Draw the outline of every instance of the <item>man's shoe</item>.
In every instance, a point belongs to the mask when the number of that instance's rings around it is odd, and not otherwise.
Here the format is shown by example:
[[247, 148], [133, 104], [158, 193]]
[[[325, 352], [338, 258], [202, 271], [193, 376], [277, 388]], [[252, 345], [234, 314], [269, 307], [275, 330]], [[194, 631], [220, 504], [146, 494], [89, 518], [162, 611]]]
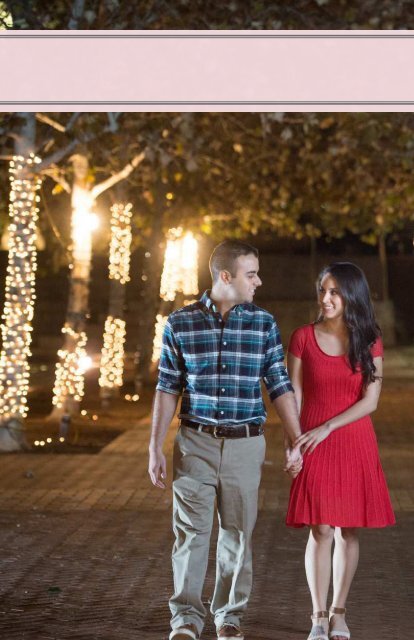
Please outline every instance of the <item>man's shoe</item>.
[[191, 624], [186, 624], [175, 629], [170, 633], [169, 640], [198, 640], [199, 637], [195, 625]]
[[244, 640], [244, 636], [240, 628], [236, 625], [229, 623], [224, 623], [217, 632], [217, 636], [218, 640], [223, 640], [221, 639], [230, 640]]

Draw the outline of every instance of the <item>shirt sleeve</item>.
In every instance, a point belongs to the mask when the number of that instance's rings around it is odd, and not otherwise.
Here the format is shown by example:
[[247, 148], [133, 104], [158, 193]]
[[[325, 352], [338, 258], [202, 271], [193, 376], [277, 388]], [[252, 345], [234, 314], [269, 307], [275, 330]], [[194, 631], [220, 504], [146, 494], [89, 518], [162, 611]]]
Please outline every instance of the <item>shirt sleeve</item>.
[[302, 358], [303, 351], [305, 344], [305, 331], [300, 327], [294, 331], [291, 336], [288, 347], [288, 352], [294, 356], [300, 359]]
[[378, 337], [370, 349], [372, 357], [383, 357], [384, 353], [382, 338]]
[[167, 319], [163, 334], [161, 352], [160, 356], [158, 380], [156, 389], [165, 392], [179, 396], [183, 388], [185, 369], [183, 358], [171, 324]]
[[272, 325], [267, 337], [266, 344], [264, 371], [263, 379], [271, 401], [284, 394], [293, 390], [291, 383], [284, 364], [284, 358], [283, 347], [281, 342], [279, 330], [275, 321], [273, 321]]

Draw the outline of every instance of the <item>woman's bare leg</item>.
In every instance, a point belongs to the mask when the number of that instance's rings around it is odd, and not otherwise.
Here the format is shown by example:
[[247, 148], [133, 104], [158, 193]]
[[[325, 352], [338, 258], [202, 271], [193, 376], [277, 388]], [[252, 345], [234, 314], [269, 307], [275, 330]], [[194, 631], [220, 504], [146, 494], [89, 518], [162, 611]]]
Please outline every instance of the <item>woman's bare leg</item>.
[[[334, 529], [329, 525], [313, 525], [311, 528], [305, 554], [305, 565], [307, 580], [311, 595], [313, 608], [313, 612], [320, 611], [325, 611], [327, 608], [327, 599], [330, 581], [331, 571], [331, 552], [334, 533]], [[327, 632], [328, 620], [325, 618], [313, 619], [313, 625], [321, 627]]]
[[[333, 598], [332, 607], [345, 608], [348, 595], [358, 565], [359, 557], [359, 540], [356, 528], [335, 528], [335, 544], [333, 558]], [[330, 624], [331, 630], [348, 631], [344, 614], [332, 614]], [[337, 637], [341, 637], [339, 632]]]

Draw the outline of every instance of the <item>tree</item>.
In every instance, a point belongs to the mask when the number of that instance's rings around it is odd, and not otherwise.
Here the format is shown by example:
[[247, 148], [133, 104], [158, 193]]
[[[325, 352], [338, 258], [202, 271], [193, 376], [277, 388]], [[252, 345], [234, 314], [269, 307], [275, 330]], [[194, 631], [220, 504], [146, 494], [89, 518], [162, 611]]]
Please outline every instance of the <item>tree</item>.
[[[36, 192], [45, 177], [50, 176], [62, 184], [66, 184], [57, 164], [83, 142], [98, 138], [103, 132], [114, 130], [114, 114], [104, 115], [110, 123], [105, 128], [102, 124], [102, 117], [92, 119], [96, 130], [91, 127], [86, 136], [80, 127], [76, 134], [73, 130], [79, 114], [66, 115], [59, 120], [50, 115], [30, 113], [20, 113], [4, 119], [2, 124], [8, 126], [9, 139], [15, 140], [13, 154], [2, 157], [11, 161], [11, 223], [9, 228], [10, 242], [8, 275], [6, 283], [6, 299], [3, 317], [3, 349], [0, 360], [0, 387], [2, 391], [0, 402], [0, 412], [2, 416], [0, 435], [5, 448], [16, 448], [21, 447], [23, 420], [26, 415], [29, 367], [31, 324], [35, 296], [34, 287], [36, 264], [36, 251], [35, 246], [38, 196]], [[82, 161], [75, 155], [73, 161], [76, 166], [73, 194], [77, 204], [91, 195], [96, 196], [126, 176], [142, 160], [142, 156], [137, 157], [125, 168], [96, 187], [86, 194], [82, 182]], [[40, 149], [53, 151], [42, 160], [34, 153]], [[63, 144], [57, 145], [55, 138], [56, 131], [63, 136]], [[11, 428], [20, 433], [19, 438], [9, 438]], [[41, 135], [37, 135], [36, 122], [40, 123]]]
[[[27, 402], [32, 321], [34, 311], [36, 262], [36, 240], [39, 197], [36, 193], [40, 186], [43, 172], [49, 161], [42, 161], [36, 154], [36, 115], [32, 113], [18, 113], [14, 129], [8, 132], [10, 137], [14, 142], [13, 154], [10, 159], [10, 171], [11, 183], [8, 267], [4, 310], [2, 318], [2, 338], [3, 346], [0, 358], [0, 413], [1, 417], [0, 436], [0, 450], [14, 450], [24, 445], [23, 420], [27, 413]], [[62, 150], [53, 156], [54, 160], [63, 153]]]
[[0, 411], [2, 422], [0, 433], [0, 450], [17, 450], [23, 443], [21, 428], [21, 420], [26, 416], [29, 370], [28, 359], [30, 355], [31, 325], [35, 295], [34, 289], [36, 266], [36, 231], [39, 179], [36, 175], [35, 166], [40, 160], [35, 155], [35, 119], [30, 113], [21, 114], [21, 126], [14, 136], [14, 155], [10, 163], [11, 190], [10, 195], [10, 214], [8, 267], [6, 281], [5, 303], [2, 319], [2, 350], [0, 356]]

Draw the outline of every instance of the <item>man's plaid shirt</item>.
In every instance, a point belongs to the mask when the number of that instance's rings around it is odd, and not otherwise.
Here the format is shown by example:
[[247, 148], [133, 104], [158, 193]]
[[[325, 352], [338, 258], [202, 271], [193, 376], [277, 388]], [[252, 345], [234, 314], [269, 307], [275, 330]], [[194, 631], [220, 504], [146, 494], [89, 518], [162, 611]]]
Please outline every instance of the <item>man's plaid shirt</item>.
[[247, 423], [263, 424], [266, 418], [266, 412], [262, 398], [260, 380], [263, 379], [271, 400], [293, 389], [285, 368], [283, 350], [277, 325], [272, 315], [264, 310], [250, 303], [240, 304], [232, 308], [225, 324], [206, 290], [199, 301], [173, 312], [168, 318], [164, 332], [159, 367], [158, 390], [177, 395], [182, 394], [180, 418], [191, 419], [206, 425], [242, 424]]

